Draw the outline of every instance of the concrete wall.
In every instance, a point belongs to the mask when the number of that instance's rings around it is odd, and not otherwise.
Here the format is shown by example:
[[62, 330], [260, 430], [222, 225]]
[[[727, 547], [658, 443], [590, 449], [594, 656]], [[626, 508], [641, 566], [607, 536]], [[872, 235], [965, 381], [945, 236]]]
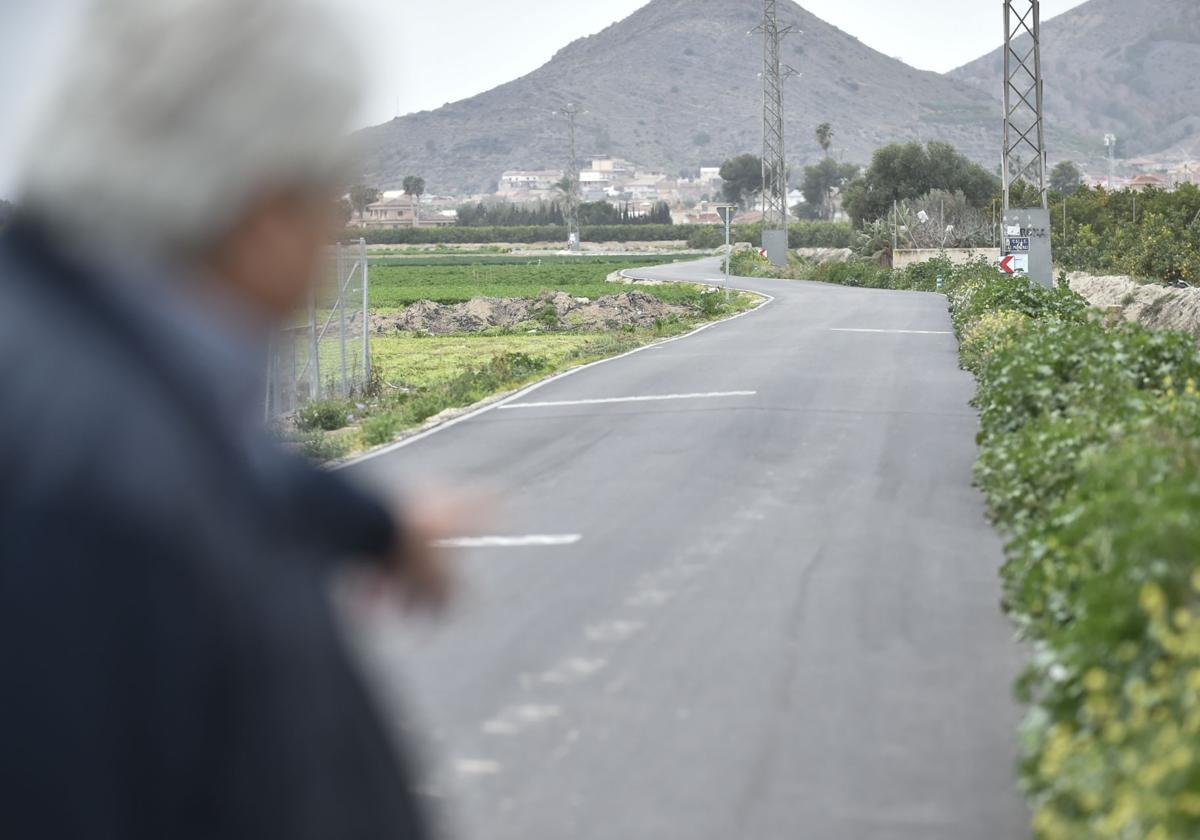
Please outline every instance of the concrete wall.
[[982, 248], [978, 249], [899, 249], [894, 252], [893, 259], [893, 268], [902, 269], [910, 265], [927, 261], [938, 256], [946, 256], [955, 264], [964, 264], [980, 258], [986, 259], [991, 262], [998, 262], [1001, 256], [998, 248]]

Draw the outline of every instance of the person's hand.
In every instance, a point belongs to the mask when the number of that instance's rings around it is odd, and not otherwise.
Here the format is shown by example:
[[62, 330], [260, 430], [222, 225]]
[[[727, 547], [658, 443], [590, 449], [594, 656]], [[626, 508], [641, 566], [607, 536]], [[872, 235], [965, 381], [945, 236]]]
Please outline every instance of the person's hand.
[[440, 491], [429, 491], [412, 496], [402, 509], [400, 515], [401, 543], [394, 558], [395, 580], [402, 600], [410, 609], [442, 612], [452, 603], [457, 587], [452, 561], [452, 549], [445, 545], [446, 541], [464, 534], [481, 524], [485, 507], [481, 495]]

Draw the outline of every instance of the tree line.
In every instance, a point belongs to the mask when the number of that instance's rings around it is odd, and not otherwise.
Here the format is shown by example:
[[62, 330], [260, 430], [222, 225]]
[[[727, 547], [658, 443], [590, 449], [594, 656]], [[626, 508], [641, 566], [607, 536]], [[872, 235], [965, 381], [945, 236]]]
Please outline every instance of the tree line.
[[[458, 225], [468, 227], [484, 227], [566, 225], [565, 205], [559, 201], [543, 201], [536, 204], [517, 205], [511, 202], [482, 202], [460, 205], [457, 212]], [[638, 212], [628, 203], [617, 205], [604, 201], [582, 203], [579, 207], [579, 220], [582, 225], [670, 225], [672, 221], [670, 206], [665, 202], [657, 202], [649, 212]]]

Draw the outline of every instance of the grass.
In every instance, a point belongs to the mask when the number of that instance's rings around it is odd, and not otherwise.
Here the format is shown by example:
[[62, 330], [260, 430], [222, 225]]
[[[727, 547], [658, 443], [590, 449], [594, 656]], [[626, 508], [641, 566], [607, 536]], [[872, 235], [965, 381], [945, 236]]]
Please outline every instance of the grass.
[[[468, 264], [446, 264], [424, 261], [414, 263], [371, 265], [371, 307], [376, 311], [401, 308], [413, 302], [426, 299], [445, 304], [462, 302], [477, 296], [509, 298], [533, 298], [544, 290], [563, 291], [574, 296], [596, 298], [628, 290], [620, 286], [606, 282], [606, 277], [615, 271], [647, 265], [655, 261], [644, 258], [625, 260], [579, 258], [580, 260], [509, 263], [473, 260]], [[684, 286], [660, 286], [646, 289], [665, 302], [688, 302], [695, 291]]]
[[428, 387], [448, 380], [465, 370], [483, 365], [498, 354], [517, 353], [542, 357], [557, 368], [598, 338], [596, 333], [568, 334], [541, 333], [536, 335], [518, 335], [496, 336], [465, 335], [417, 337], [407, 333], [372, 338], [373, 362], [386, 382], [417, 388]]

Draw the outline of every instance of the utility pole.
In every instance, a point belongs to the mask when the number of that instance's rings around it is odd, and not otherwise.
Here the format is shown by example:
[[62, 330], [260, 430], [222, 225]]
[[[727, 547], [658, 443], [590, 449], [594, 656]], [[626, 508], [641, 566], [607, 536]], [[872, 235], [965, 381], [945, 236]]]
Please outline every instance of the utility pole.
[[1115, 156], [1117, 143], [1117, 137], [1110, 133], [1105, 135], [1105, 143], [1107, 151], [1108, 161], [1108, 191], [1112, 191], [1114, 187], [1116, 160]]
[[793, 26], [779, 27], [776, 0], [765, 0], [763, 21], [759, 29], [764, 38], [762, 79], [764, 96], [763, 115], [763, 245], [771, 261], [778, 266], [786, 266], [788, 262], [788, 191], [785, 149], [785, 121], [783, 85], [785, 79], [796, 74], [794, 69], [782, 63], [780, 52], [781, 38], [795, 31]]
[[1048, 173], [1044, 126], [1043, 89], [1041, 58], [1040, 0], [1004, 0], [1005, 49], [1004, 54], [1004, 163], [1003, 167], [1005, 210], [1010, 208], [1009, 193], [1012, 182], [1023, 179], [1038, 189], [1043, 209], [1048, 209]]
[[568, 188], [566, 195], [566, 220], [568, 231], [568, 250], [579, 251], [581, 246], [581, 234], [579, 218], [579, 176], [576, 141], [576, 123], [580, 112], [576, 104], [568, 103], [561, 112], [567, 118], [569, 137], [569, 158], [566, 173]]
[[[1044, 95], [1041, 60], [1040, 0], [1003, 0], [1003, 12], [1005, 43], [1003, 57], [1004, 82], [1003, 97], [1004, 112], [1002, 174], [1004, 190], [1004, 215], [1000, 271], [1027, 276], [1031, 282], [1047, 287], [1053, 286], [1053, 278], [1048, 197], [1048, 159], [1045, 140]], [[1039, 206], [1032, 208], [1013, 208], [1010, 201], [1011, 185], [1021, 179], [1031, 184], [1039, 192]]]

